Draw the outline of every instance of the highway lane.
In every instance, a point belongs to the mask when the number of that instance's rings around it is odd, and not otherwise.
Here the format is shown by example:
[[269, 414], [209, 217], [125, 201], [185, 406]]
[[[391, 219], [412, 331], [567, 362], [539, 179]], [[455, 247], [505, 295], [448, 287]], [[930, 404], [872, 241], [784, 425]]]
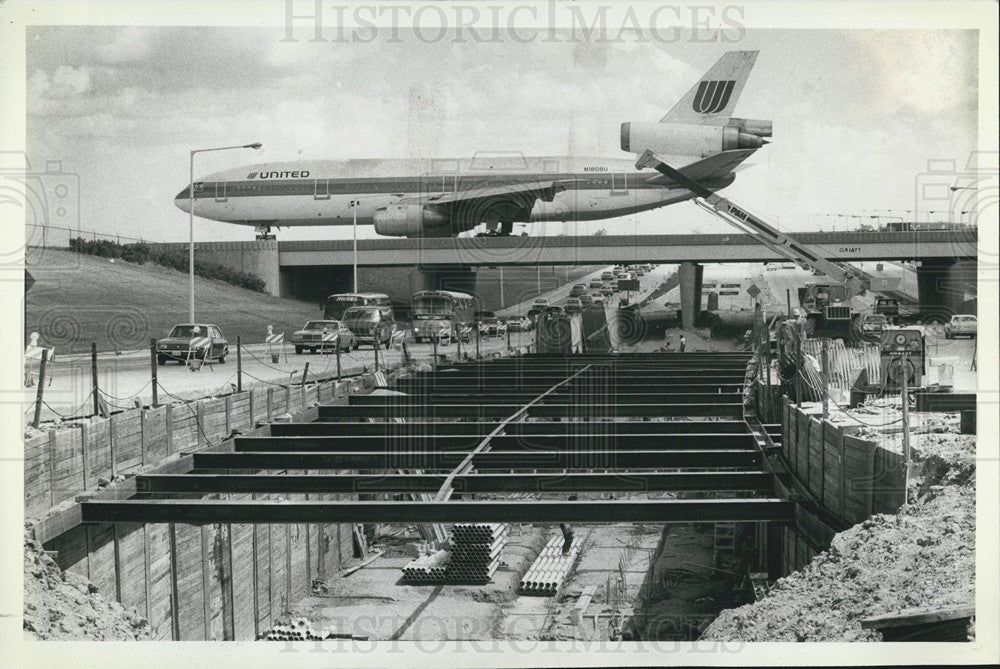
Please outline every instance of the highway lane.
[[[296, 354], [290, 345], [272, 348], [279, 353], [279, 361], [273, 364], [266, 344], [243, 345], [243, 389], [301, 380], [307, 362], [309, 366], [308, 380], [335, 377], [337, 372], [336, 354]], [[91, 363], [90, 356], [74, 355], [56, 358], [47, 368], [48, 379], [44, 387], [42, 420], [52, 420], [59, 416], [89, 415], [93, 412]], [[148, 405], [152, 400], [151, 366], [149, 351], [132, 351], [119, 356], [112, 353], [101, 353], [98, 357], [98, 383], [102, 396], [111, 410], [131, 408], [138, 402]], [[232, 393], [237, 383], [236, 349], [233, 344], [225, 364], [204, 364], [199, 371], [192, 371], [186, 366], [171, 362], [157, 368], [160, 402]], [[368, 346], [341, 355], [341, 371], [344, 376], [374, 368], [374, 351]], [[412, 359], [430, 362], [433, 354], [433, 344], [410, 342], [406, 345]], [[507, 337], [490, 337], [481, 339], [479, 351], [483, 354], [506, 350]], [[32, 417], [37, 385], [24, 388], [21, 402], [29, 423]], [[380, 351], [380, 365], [399, 365], [402, 355], [401, 350]], [[511, 345], [515, 347], [534, 344], [534, 333], [511, 333]], [[459, 348], [453, 343], [438, 349], [454, 360]], [[475, 342], [461, 345], [463, 354], [475, 355]], [[34, 361], [27, 369], [37, 380], [38, 362]]]

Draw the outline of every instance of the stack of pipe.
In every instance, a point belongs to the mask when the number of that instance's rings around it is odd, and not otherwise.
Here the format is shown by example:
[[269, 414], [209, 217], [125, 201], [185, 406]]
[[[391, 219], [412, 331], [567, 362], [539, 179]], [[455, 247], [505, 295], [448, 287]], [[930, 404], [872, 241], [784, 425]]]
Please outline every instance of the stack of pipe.
[[457, 583], [488, 583], [499, 566], [501, 552], [506, 544], [508, 529], [507, 524], [488, 524], [462, 523], [453, 526], [451, 559], [447, 568], [447, 581]]
[[552, 538], [541, 551], [535, 561], [521, 579], [518, 589], [518, 595], [549, 596], [554, 596], [562, 582], [568, 574], [579, 552], [580, 540], [574, 540], [566, 554], [563, 553], [564, 538], [560, 535]]
[[286, 623], [279, 623], [262, 635], [262, 639], [270, 641], [320, 641], [324, 639], [324, 636], [312, 628], [308, 620], [302, 618]]
[[440, 582], [444, 580], [451, 555], [448, 551], [439, 550], [432, 554], [421, 556], [403, 567], [404, 580], [411, 583], [427, 583]]

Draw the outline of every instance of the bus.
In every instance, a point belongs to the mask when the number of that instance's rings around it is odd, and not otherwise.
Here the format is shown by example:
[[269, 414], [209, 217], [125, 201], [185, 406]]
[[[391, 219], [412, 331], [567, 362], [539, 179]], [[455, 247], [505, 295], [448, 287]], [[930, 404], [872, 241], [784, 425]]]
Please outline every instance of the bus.
[[468, 342], [471, 338], [471, 326], [474, 320], [474, 299], [471, 295], [459, 292], [442, 290], [417, 291], [412, 297], [410, 313], [414, 338], [417, 343], [435, 338], [447, 341], [458, 338], [460, 332], [464, 333], [461, 340]]
[[387, 294], [366, 292], [367, 293], [343, 293], [330, 295], [326, 301], [324, 309], [324, 320], [342, 320], [344, 312], [350, 307], [359, 306], [375, 306], [392, 307], [391, 302]]

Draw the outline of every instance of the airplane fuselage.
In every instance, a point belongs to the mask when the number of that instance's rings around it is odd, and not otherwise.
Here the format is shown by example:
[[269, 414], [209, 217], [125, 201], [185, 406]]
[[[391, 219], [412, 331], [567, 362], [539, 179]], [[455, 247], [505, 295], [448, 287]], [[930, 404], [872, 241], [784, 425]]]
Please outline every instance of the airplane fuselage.
[[[654, 173], [637, 171], [632, 160], [611, 158], [521, 157], [514, 159], [480, 159], [304, 161], [260, 164], [211, 174], [194, 183], [194, 212], [197, 216], [230, 223], [259, 226], [357, 225], [372, 225], [376, 211], [408, 199], [551, 181], [567, 184], [549, 200], [500, 203], [499, 219], [514, 222], [581, 221], [604, 219], [653, 209], [692, 198], [690, 191], [665, 187], [652, 181]], [[176, 206], [189, 212], [191, 200], [188, 187], [175, 197]], [[733, 180], [731, 175], [711, 185], [721, 188]]]

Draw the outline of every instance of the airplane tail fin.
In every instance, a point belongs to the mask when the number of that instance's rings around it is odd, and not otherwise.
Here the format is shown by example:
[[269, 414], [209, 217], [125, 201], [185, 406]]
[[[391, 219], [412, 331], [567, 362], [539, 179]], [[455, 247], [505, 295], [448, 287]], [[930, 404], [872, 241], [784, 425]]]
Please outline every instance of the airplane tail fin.
[[715, 64], [659, 122], [664, 123], [680, 123], [710, 125], [724, 125], [729, 119], [752, 69], [759, 51], [732, 51], [724, 54]]

